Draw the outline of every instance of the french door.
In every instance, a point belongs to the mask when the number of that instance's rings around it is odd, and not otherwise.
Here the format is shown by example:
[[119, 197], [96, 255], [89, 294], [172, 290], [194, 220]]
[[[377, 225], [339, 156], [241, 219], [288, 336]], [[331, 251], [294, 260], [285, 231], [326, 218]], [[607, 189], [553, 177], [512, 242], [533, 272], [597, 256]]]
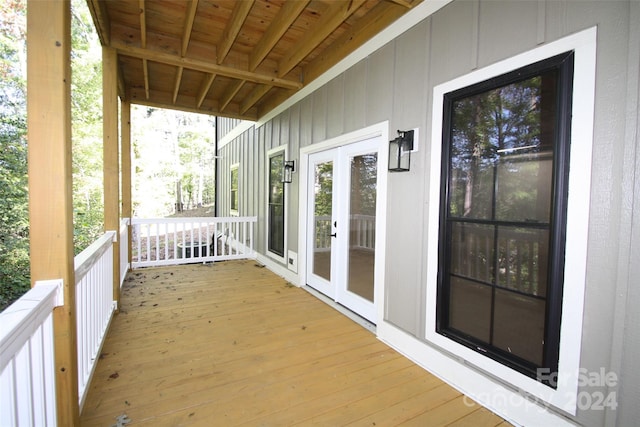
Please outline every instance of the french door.
[[378, 199], [378, 161], [380, 144], [377, 138], [367, 140], [316, 153], [310, 154], [307, 172], [307, 232], [306, 274], [307, 284], [363, 317], [376, 324], [375, 278], [376, 246], [376, 210]]

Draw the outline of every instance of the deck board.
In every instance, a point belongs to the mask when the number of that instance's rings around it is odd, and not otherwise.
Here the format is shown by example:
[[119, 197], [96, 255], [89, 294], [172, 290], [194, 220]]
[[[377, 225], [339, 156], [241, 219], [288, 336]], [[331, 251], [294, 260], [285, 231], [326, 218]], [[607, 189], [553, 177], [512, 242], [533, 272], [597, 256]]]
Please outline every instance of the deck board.
[[499, 425], [502, 419], [477, 405], [469, 407], [461, 394], [379, 341], [373, 334], [305, 291], [296, 288], [251, 260], [137, 270], [128, 274], [123, 288], [121, 309], [112, 322], [81, 416], [82, 426], [112, 426], [118, 416], [126, 414], [133, 425], [175, 426], [288, 425], [397, 425], [403, 423], [418, 425]]

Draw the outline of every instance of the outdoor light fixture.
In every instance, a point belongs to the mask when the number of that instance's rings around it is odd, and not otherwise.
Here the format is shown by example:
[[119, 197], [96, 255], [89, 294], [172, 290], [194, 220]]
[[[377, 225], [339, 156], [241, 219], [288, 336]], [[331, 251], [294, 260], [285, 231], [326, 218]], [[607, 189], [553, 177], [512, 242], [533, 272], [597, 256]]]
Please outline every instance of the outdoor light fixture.
[[389, 161], [388, 170], [391, 172], [404, 172], [410, 170], [410, 157], [414, 144], [414, 130], [402, 131], [398, 130], [399, 137], [389, 142]]
[[283, 177], [282, 182], [287, 183], [291, 183], [292, 181], [292, 175], [294, 171], [295, 173], [295, 163], [294, 159], [289, 161], [284, 161]]

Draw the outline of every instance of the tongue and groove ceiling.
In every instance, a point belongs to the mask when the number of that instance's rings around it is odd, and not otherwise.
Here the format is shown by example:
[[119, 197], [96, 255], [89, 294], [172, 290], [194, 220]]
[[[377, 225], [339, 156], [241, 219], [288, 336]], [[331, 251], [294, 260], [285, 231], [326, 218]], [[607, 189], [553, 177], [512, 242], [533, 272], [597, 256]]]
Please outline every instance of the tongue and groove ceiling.
[[87, 0], [102, 45], [112, 47], [117, 52], [119, 71], [118, 96], [137, 104], [257, 121], [421, 2], [420, 0]]

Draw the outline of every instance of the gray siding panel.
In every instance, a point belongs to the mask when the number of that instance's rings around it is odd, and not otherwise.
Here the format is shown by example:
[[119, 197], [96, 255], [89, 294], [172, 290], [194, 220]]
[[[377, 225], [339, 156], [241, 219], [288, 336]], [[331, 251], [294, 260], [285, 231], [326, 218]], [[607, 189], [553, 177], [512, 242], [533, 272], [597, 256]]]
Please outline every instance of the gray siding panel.
[[[621, 219], [620, 244], [620, 257], [618, 261], [618, 268], [621, 278], [617, 293], [616, 320], [613, 326], [615, 336], [614, 341], [620, 349], [620, 360], [619, 365], [614, 364], [624, 376], [624, 381], [621, 386], [619, 396], [620, 409], [617, 421], [619, 426], [633, 425], [639, 418], [637, 404], [640, 400], [640, 371], [638, 367], [638, 355], [640, 351], [640, 311], [638, 307], [640, 303], [640, 287], [638, 281], [640, 272], [640, 209], [633, 209], [627, 202], [640, 200], [640, 116], [638, 112], [640, 108], [640, 31], [635, 31], [630, 34], [628, 46], [627, 87], [628, 87], [626, 107], [625, 145], [623, 170], [622, 189], [627, 195]], [[640, 24], [640, 2], [633, 2], [630, 8], [629, 15], [630, 23]]]
[[328, 85], [328, 99], [327, 120], [328, 126], [326, 138], [329, 139], [340, 135], [344, 133], [344, 106], [345, 102], [344, 97], [344, 76], [342, 75], [331, 81]]
[[344, 123], [345, 131], [348, 132], [365, 127], [366, 119], [367, 91], [366, 79], [367, 73], [367, 61], [362, 61], [345, 72], [344, 95]]
[[366, 82], [367, 86], [366, 119], [368, 124], [378, 123], [385, 120], [389, 120], [392, 112], [392, 105], [394, 90], [393, 86], [395, 65], [394, 60], [394, 44], [393, 42], [380, 49], [369, 57], [367, 63], [367, 69]]
[[312, 98], [313, 101], [312, 108], [311, 124], [312, 128], [312, 143], [320, 142], [326, 139], [328, 122], [327, 124], [327, 86], [324, 86], [313, 93]]
[[478, 67], [483, 67], [517, 54], [524, 50], [534, 48], [537, 43], [537, 30], [538, 4], [534, 1], [511, 2], [505, 1], [482, 1], [479, 8], [478, 33]]
[[313, 144], [313, 131], [312, 127], [313, 123], [313, 100], [314, 98], [313, 95], [308, 97], [301, 101], [300, 122], [300, 147], [304, 147]]
[[430, 46], [429, 72], [432, 87], [464, 74], [475, 68], [472, 54], [477, 45], [477, 31], [473, 31], [478, 27], [474, 23], [477, 4], [472, 1], [461, 1], [452, 3], [431, 17]]
[[[411, 159], [411, 170], [407, 173], [390, 173], [388, 179], [388, 190], [387, 254], [399, 253], [403, 255], [391, 263], [387, 263], [385, 281], [388, 285], [386, 291], [385, 318], [395, 325], [416, 336], [424, 329], [421, 315], [424, 287], [420, 285], [423, 261], [422, 240], [414, 237], [422, 234], [424, 218], [422, 198], [425, 190], [425, 184], [422, 154], [427, 151], [422, 148], [420, 152], [414, 154]], [[427, 91], [427, 67], [429, 22], [423, 22], [398, 38], [395, 43], [395, 70], [392, 100], [393, 104], [393, 126], [390, 130], [389, 138], [396, 138], [398, 129], [407, 130], [420, 126], [424, 129], [426, 118], [425, 111], [429, 95]], [[424, 147], [424, 135], [419, 137], [418, 143]]]

